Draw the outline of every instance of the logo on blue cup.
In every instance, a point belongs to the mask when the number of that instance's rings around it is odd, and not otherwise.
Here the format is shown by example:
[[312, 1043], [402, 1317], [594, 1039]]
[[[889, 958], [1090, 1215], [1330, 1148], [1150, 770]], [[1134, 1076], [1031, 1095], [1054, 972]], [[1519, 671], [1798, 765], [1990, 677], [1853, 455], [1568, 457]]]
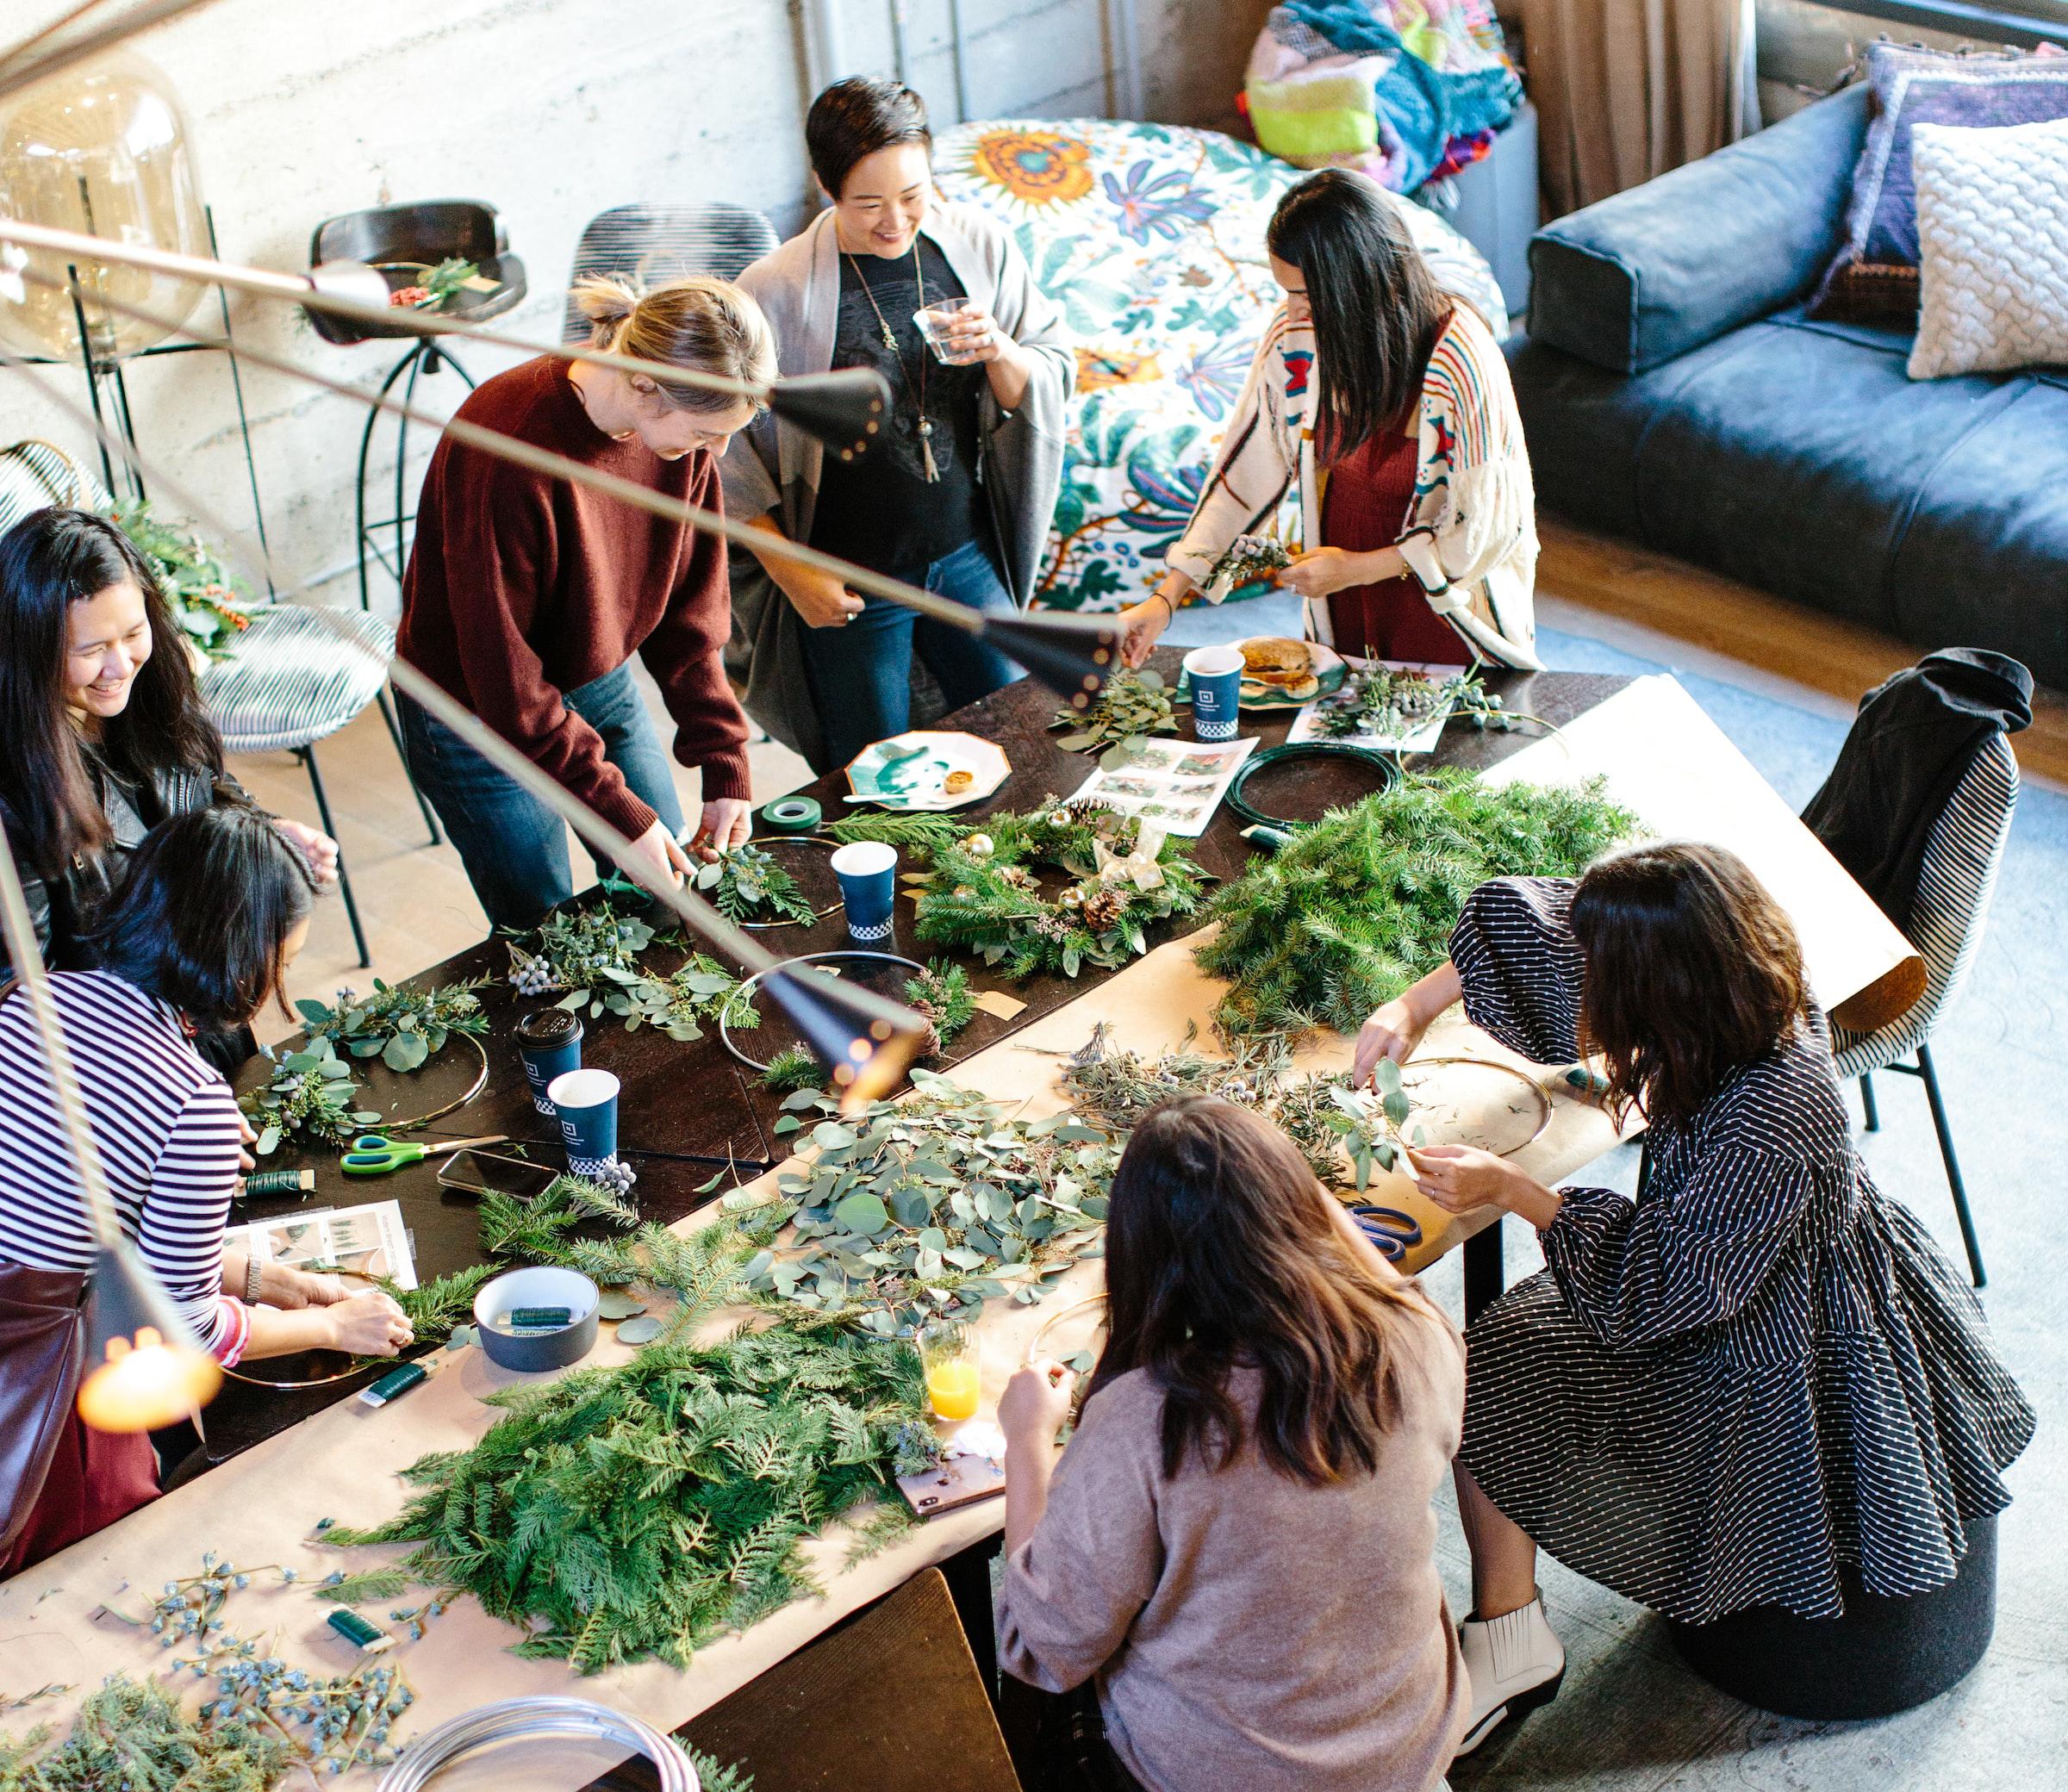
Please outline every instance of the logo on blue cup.
[[1186, 655], [1183, 663], [1191, 697], [1195, 738], [1204, 741], [1224, 741], [1236, 737], [1239, 725], [1239, 694], [1243, 661], [1240, 650], [1231, 646], [1216, 645], [1195, 649]]

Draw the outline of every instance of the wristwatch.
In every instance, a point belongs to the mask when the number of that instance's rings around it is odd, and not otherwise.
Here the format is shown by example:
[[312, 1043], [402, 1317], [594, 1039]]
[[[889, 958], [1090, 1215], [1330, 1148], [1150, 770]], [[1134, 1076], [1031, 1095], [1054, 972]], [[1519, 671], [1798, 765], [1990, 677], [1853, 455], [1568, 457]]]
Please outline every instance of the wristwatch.
[[246, 1304], [259, 1304], [264, 1275], [264, 1264], [253, 1253], [247, 1254], [244, 1297]]

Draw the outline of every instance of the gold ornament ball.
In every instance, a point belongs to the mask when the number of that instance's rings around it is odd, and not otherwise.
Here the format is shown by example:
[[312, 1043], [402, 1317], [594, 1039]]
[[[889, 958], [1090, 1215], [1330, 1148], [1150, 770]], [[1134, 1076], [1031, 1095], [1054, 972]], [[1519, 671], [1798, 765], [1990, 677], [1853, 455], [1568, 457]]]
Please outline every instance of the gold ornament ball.
[[995, 850], [994, 843], [988, 835], [979, 833], [970, 837], [965, 843], [965, 850], [970, 856], [979, 859], [989, 858]]
[[1064, 889], [1061, 893], [1059, 900], [1062, 907], [1071, 910], [1078, 910], [1084, 901], [1084, 892], [1079, 887], [1072, 887]]
[[975, 893], [974, 887], [967, 885], [957, 886], [954, 893], [957, 899], [967, 899], [973, 898]]
[[1048, 818], [1050, 824], [1056, 827], [1065, 827], [1070, 824], [1070, 817], [1067, 812], [1060, 809], [1051, 812]]

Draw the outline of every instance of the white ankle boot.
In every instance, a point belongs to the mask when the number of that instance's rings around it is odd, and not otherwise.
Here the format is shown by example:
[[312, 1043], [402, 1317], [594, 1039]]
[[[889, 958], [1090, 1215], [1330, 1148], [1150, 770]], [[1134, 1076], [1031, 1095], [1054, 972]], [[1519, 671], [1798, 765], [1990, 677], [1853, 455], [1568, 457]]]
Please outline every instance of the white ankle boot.
[[1460, 1643], [1471, 1689], [1471, 1719], [1456, 1753], [1461, 1757], [1473, 1752], [1507, 1718], [1521, 1715], [1554, 1698], [1563, 1677], [1565, 1652], [1545, 1617], [1541, 1596], [1527, 1606], [1490, 1621], [1469, 1619], [1460, 1626]]

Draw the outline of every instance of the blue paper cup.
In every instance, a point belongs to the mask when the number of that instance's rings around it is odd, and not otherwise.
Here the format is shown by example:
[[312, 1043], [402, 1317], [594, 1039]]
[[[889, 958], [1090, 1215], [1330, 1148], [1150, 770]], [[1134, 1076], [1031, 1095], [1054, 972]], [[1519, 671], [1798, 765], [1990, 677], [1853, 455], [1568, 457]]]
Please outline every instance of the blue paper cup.
[[1196, 648], [1185, 656], [1183, 665], [1189, 687], [1195, 738], [1203, 741], [1224, 741], [1236, 737], [1239, 725], [1239, 692], [1243, 661], [1240, 650], [1225, 644]]
[[557, 1113], [566, 1150], [569, 1173], [576, 1176], [592, 1179], [616, 1158], [620, 1080], [613, 1073], [586, 1067], [561, 1074], [551, 1080], [546, 1093]]
[[550, 1117], [556, 1111], [546, 1091], [554, 1079], [580, 1067], [583, 1029], [580, 1019], [568, 1010], [554, 1008], [522, 1016], [514, 1031], [534, 1111]]
[[840, 886], [850, 938], [858, 943], [871, 946], [889, 940], [893, 934], [897, 855], [895, 849], [884, 842], [863, 841], [842, 846], [832, 856], [831, 863]]

